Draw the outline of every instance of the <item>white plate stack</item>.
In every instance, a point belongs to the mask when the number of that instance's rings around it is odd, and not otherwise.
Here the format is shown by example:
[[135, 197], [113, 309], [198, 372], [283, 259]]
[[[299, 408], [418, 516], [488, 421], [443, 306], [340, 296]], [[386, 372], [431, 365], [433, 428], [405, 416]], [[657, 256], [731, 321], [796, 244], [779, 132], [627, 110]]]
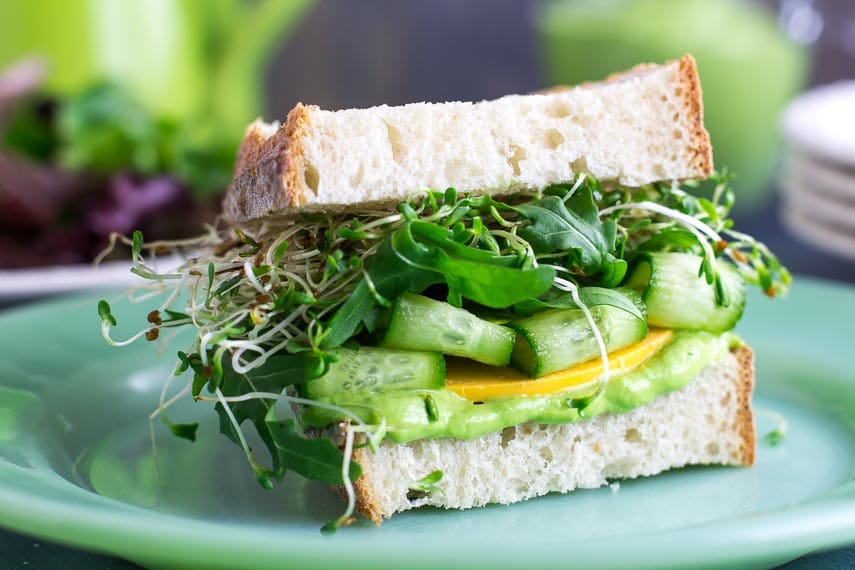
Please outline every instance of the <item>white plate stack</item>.
[[789, 147], [780, 181], [784, 194], [784, 222], [793, 233], [816, 247], [855, 261], [855, 81], [844, 81], [813, 89], [796, 98], [788, 107], [784, 114], [783, 131]]

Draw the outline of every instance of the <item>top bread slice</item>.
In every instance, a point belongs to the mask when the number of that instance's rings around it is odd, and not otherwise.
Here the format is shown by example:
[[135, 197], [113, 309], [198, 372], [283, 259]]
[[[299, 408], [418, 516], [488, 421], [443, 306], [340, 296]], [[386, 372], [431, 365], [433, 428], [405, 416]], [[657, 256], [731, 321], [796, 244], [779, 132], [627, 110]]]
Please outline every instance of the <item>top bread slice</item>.
[[657, 181], [708, 177], [713, 168], [709, 136], [704, 127], [701, 90], [694, 59], [687, 55], [661, 65], [641, 65], [597, 83], [529, 95], [513, 95], [482, 102], [417, 103], [396, 107], [383, 106], [331, 112], [298, 103], [281, 126], [258, 121], [249, 126], [238, 153], [233, 181], [224, 200], [224, 211], [235, 224], [313, 207], [333, 211], [366, 202], [399, 201], [419, 190], [455, 188], [459, 191], [499, 194], [539, 190], [551, 184], [570, 181], [578, 173], [588, 173], [603, 181], [635, 187]]

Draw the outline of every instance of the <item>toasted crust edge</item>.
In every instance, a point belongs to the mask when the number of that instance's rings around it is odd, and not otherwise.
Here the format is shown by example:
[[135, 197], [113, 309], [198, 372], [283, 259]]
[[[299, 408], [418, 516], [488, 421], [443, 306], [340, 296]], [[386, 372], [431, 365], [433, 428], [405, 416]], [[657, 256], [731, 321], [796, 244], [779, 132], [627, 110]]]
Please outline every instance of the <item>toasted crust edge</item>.
[[273, 211], [305, 204], [306, 182], [299, 176], [304, 170], [303, 150], [302, 145], [306, 135], [311, 114], [320, 109], [316, 106], [308, 106], [298, 103], [288, 114], [285, 122], [271, 136], [266, 136], [264, 123], [260, 121], [253, 122], [247, 129], [238, 150], [233, 179], [223, 201], [224, 212], [234, 224], [261, 218]]
[[[756, 454], [756, 434], [753, 413], [751, 406], [751, 399], [754, 388], [754, 354], [751, 348], [746, 345], [742, 345], [732, 351], [737, 360], [739, 371], [739, 384], [737, 390], [738, 411], [736, 417], [736, 430], [740, 435], [741, 440], [739, 456], [733, 464], [748, 467], [754, 465]], [[384, 514], [379, 507], [379, 502], [375, 495], [375, 487], [369, 483], [367, 475], [363, 474], [354, 484], [354, 489], [356, 496], [356, 511], [364, 516], [379, 526], [384, 521]], [[365, 448], [354, 449], [353, 458], [356, 462], [364, 463], [363, 457], [372, 451]], [[337, 486], [336, 491], [346, 498], [344, 490]], [[339, 429], [339, 434], [343, 433], [343, 429]]]
[[754, 465], [756, 457], [756, 431], [751, 403], [751, 399], [755, 384], [754, 353], [750, 347], [743, 345], [734, 351], [739, 366], [740, 378], [740, 386], [737, 394], [739, 407], [737, 414], [738, 431], [741, 437], [741, 442], [739, 464], [748, 467]]
[[703, 115], [703, 103], [702, 90], [695, 60], [690, 54], [686, 54], [679, 61], [683, 89], [684, 105], [689, 116], [692, 120], [690, 144], [695, 157], [695, 168], [702, 173], [701, 177], [705, 178], [711, 175], [713, 171], [713, 158], [712, 147], [708, 131], [704, 128]]

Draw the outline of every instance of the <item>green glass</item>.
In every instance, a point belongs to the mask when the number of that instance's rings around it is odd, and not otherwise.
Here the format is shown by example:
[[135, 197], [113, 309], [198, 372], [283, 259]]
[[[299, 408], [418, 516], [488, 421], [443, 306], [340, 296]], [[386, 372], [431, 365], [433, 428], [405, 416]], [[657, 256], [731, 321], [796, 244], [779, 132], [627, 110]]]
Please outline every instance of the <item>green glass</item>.
[[739, 176], [733, 184], [738, 194], [737, 211], [749, 212], [762, 205], [770, 190], [769, 183], [779, 142], [778, 123], [783, 106], [804, 86], [808, 64], [806, 49], [792, 42], [778, 27], [773, 12], [743, 0], [573, 0], [565, 1], [555, 0], [544, 4], [537, 21], [547, 77], [553, 84], [572, 84], [599, 79], [642, 62], [661, 62], [679, 57], [688, 52], [696, 57], [703, 90], [705, 123], [711, 135], [716, 168], [726, 167]]
[[282, 42], [312, 4], [314, 0], [260, 0], [253, 2], [234, 0], [5, 0], [0, 3], [0, 70], [25, 58], [38, 58], [46, 64], [45, 90], [60, 96], [73, 95], [96, 83], [107, 80], [123, 85], [157, 117], [184, 122], [197, 119], [210, 129], [217, 128], [236, 141], [247, 124], [263, 110], [263, 76], [274, 49]]

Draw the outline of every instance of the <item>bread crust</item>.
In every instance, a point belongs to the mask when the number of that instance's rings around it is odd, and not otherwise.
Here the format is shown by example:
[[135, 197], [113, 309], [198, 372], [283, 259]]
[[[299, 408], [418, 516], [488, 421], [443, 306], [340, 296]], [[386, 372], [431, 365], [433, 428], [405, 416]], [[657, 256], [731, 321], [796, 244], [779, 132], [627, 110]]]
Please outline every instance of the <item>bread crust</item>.
[[749, 467], [754, 465], [756, 457], [756, 431], [751, 403], [751, 399], [755, 384], [754, 353], [750, 347], [743, 345], [734, 351], [739, 366], [740, 382], [737, 394], [738, 408], [736, 419], [741, 442], [738, 463], [743, 466]]
[[[730, 457], [727, 463], [747, 467], [752, 466], [755, 461], [756, 434], [751, 403], [751, 398], [754, 387], [754, 355], [750, 347], [743, 345], [731, 351], [737, 362], [738, 372], [738, 380], [735, 393], [737, 403], [735, 416], [732, 427], [739, 437], [739, 449], [736, 455]], [[353, 484], [356, 497], [356, 511], [378, 525], [391, 514], [383, 511], [382, 502], [378, 494], [383, 491], [371, 479], [371, 474], [366, 472]], [[365, 446], [354, 449], [353, 459], [364, 466], [368, 464], [372, 451]], [[336, 436], [334, 441], [343, 442], [344, 423], [336, 427]], [[342, 488], [337, 488], [338, 493], [344, 495]]]
[[305, 168], [302, 148], [312, 112], [319, 110], [318, 106], [308, 106], [298, 103], [288, 114], [286, 121], [270, 136], [266, 137], [261, 123], [257, 121], [248, 128], [238, 150], [233, 181], [229, 187], [223, 203], [224, 211], [231, 221], [240, 222], [262, 218], [272, 211], [305, 205], [306, 182], [301, 175]]
[[694, 168], [701, 173], [703, 177], [711, 176], [713, 169], [713, 159], [712, 148], [709, 134], [703, 124], [703, 105], [702, 90], [695, 60], [690, 54], [686, 54], [679, 61], [681, 77], [683, 103], [686, 115], [691, 118], [690, 146], [694, 155]]

